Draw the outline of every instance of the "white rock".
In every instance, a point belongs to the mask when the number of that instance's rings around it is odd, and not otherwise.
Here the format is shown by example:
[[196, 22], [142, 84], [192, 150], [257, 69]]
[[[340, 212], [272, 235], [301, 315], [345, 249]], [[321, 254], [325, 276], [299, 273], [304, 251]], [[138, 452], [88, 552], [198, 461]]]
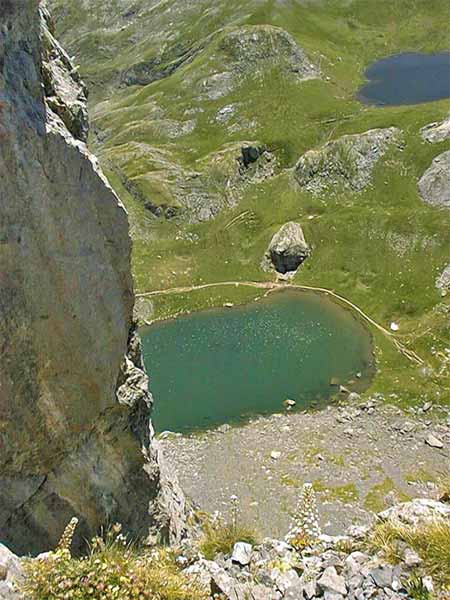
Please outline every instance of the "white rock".
[[278, 460], [281, 456], [281, 452], [277, 451], [272, 451], [270, 455], [273, 460]]
[[252, 549], [252, 545], [248, 543], [242, 542], [237, 542], [234, 546], [231, 558], [233, 562], [240, 564], [241, 566], [245, 566], [249, 564], [251, 559]]
[[444, 445], [442, 441], [438, 438], [432, 434], [431, 434], [426, 438], [425, 443], [431, 447], [440, 449], [444, 447]]

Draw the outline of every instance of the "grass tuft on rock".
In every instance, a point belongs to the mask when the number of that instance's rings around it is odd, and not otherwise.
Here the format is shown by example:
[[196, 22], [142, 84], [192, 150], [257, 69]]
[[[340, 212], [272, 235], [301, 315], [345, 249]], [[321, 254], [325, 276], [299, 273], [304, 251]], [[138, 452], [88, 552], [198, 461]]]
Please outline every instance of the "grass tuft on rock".
[[257, 543], [258, 539], [255, 530], [239, 522], [239, 510], [237, 498], [233, 495], [231, 498], [231, 515], [229, 520], [225, 520], [222, 515], [216, 513], [212, 518], [205, 516], [203, 523], [203, 537], [200, 539], [199, 546], [200, 551], [206, 559], [211, 560], [218, 554], [230, 555], [232, 553], [234, 546], [237, 542], [245, 542], [253, 545]]
[[406, 546], [414, 550], [422, 560], [422, 565], [426, 573], [432, 575], [436, 582], [445, 589], [450, 589], [450, 521], [442, 519], [436, 519], [418, 526], [407, 525], [402, 523], [389, 521], [380, 523], [375, 526], [368, 541], [369, 549], [377, 551], [381, 551], [387, 560], [394, 564], [400, 562]]

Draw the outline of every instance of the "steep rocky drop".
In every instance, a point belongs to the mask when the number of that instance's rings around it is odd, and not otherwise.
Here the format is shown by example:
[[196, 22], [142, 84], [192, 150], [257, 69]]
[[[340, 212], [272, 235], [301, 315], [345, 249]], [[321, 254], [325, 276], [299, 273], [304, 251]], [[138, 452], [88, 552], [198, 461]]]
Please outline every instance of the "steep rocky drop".
[[105, 179], [83, 142], [87, 138], [86, 91], [68, 57], [52, 36], [48, 16], [39, 10], [38, 0], [0, 0], [0, 208], [0, 463], [0, 538], [15, 552], [33, 553], [53, 547], [70, 518], [77, 515], [81, 524], [76, 544], [95, 533], [102, 524], [118, 520], [131, 534], [144, 536], [151, 532], [172, 540], [183, 534], [184, 499], [175, 482], [169, 481], [153, 439], [149, 415], [152, 402], [141, 357], [140, 343], [131, 320], [134, 300], [130, 264], [131, 243], [126, 212]]

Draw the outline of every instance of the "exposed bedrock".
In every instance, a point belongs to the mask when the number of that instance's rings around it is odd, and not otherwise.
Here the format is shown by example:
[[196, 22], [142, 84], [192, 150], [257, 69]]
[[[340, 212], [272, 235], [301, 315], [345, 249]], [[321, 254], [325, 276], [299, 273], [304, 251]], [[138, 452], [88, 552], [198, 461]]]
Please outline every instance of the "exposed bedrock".
[[126, 211], [113, 192], [83, 142], [87, 134], [86, 92], [66, 54], [54, 41], [36, 0], [0, 0], [0, 279], [0, 539], [18, 553], [38, 552], [54, 545], [72, 515], [80, 519], [77, 543], [96, 532], [101, 524], [119, 520], [134, 535], [158, 534], [172, 539], [183, 534], [184, 499], [175, 482], [169, 482], [152, 437], [149, 415], [152, 400], [142, 362], [139, 340], [133, 328], [132, 315], [134, 301], [130, 264], [131, 245]]
[[437, 207], [446, 208], [450, 208], [450, 150], [437, 156], [433, 161], [431, 165], [425, 172], [418, 183], [419, 192], [422, 199], [429, 204]]
[[346, 190], [357, 192], [364, 190], [371, 182], [374, 169], [379, 161], [386, 153], [391, 145], [399, 141], [401, 133], [399, 129], [392, 127], [391, 128], [370, 130], [360, 134], [345, 135], [327, 143], [322, 147], [308, 151], [298, 161], [294, 170], [294, 177], [297, 184], [307, 191], [317, 195], [334, 190]]

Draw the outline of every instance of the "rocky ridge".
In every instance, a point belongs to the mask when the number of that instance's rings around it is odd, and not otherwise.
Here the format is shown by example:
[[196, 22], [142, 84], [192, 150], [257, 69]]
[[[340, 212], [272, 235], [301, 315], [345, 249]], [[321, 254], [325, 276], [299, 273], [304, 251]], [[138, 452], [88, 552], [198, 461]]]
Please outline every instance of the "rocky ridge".
[[54, 39], [47, 13], [39, 9], [38, 0], [0, 1], [0, 139], [0, 256], [2, 276], [0, 280], [0, 337], [4, 340], [0, 352], [0, 536], [14, 551], [32, 553], [53, 546], [70, 518], [77, 515], [80, 525], [76, 546], [96, 532], [101, 523], [119, 519], [132, 535], [146, 536], [151, 532], [169, 540], [184, 535], [184, 496], [165, 470], [149, 421], [152, 398], [148, 391], [139, 342], [132, 319], [134, 299], [130, 263], [131, 246], [126, 211], [106, 181], [95, 160], [84, 144], [87, 134], [86, 91], [66, 53]]

